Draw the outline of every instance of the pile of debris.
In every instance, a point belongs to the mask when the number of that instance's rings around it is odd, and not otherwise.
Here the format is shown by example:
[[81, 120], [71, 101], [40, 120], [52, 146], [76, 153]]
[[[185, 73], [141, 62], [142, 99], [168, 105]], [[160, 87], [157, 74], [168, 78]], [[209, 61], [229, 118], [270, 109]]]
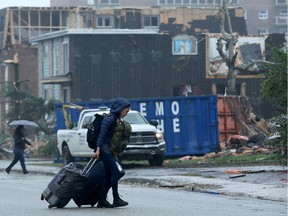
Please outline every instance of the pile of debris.
[[272, 131], [272, 126], [268, 121], [267, 123], [264, 119], [260, 119], [251, 112], [249, 124], [245, 125], [249, 135], [248, 136], [242, 135], [232, 135], [226, 140], [220, 143], [220, 152], [214, 152], [207, 154], [203, 156], [186, 156], [179, 159], [180, 161], [185, 160], [203, 160], [211, 158], [221, 157], [230, 155], [234, 156], [238, 156], [250, 154], [268, 154], [276, 152], [277, 150], [271, 143], [272, 138], [278, 138], [271, 135], [273, 130]]

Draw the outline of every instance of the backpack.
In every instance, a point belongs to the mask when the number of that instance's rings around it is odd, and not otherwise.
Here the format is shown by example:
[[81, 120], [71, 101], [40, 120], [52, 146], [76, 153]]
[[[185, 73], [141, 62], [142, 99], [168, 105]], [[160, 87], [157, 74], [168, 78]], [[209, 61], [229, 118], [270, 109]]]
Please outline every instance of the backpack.
[[101, 125], [103, 120], [106, 115], [107, 114], [102, 115], [98, 114], [94, 114], [95, 118], [92, 123], [89, 124], [87, 128], [88, 128], [86, 138], [87, 144], [88, 142], [88, 147], [95, 150], [96, 149], [97, 141], [99, 136]]
[[113, 133], [110, 139], [110, 143], [111, 145], [110, 150], [116, 155], [118, 155], [123, 152], [127, 145], [128, 145], [131, 132], [132, 129], [130, 124], [127, 121], [123, 120], [117, 119], [115, 128]]

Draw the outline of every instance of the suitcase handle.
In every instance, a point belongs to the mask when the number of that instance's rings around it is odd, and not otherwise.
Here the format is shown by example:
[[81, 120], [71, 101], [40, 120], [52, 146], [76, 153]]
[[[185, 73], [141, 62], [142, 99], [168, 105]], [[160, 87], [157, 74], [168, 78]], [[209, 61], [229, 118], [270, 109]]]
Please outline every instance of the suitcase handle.
[[87, 164], [82, 171], [82, 174], [86, 174], [89, 173], [90, 169], [93, 167], [97, 160], [96, 158], [91, 158]]

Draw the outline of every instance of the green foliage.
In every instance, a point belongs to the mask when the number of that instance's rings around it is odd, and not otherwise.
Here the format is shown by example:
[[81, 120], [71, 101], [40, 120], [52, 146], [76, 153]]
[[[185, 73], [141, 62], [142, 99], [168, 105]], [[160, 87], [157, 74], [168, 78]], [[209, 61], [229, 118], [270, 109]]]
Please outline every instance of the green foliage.
[[275, 126], [276, 124], [277, 126], [277, 131], [279, 134], [279, 138], [275, 139], [272, 140], [271, 143], [272, 144], [276, 147], [277, 151], [276, 153], [279, 164], [283, 166], [287, 166], [287, 115], [280, 115], [275, 117], [271, 120]]
[[277, 156], [280, 164], [286, 166], [287, 164], [287, 50], [275, 47], [270, 50], [271, 64], [266, 64], [269, 70], [266, 79], [262, 83], [261, 94], [265, 97], [272, 103], [276, 106], [278, 114], [279, 115], [272, 119], [272, 120], [276, 125], [280, 125], [277, 129], [280, 135], [280, 137], [274, 140], [273, 143], [277, 148], [278, 152]]
[[266, 79], [264, 79], [262, 83], [261, 94], [265, 97], [276, 106], [278, 112], [282, 114], [287, 112], [287, 52], [286, 50], [275, 47], [271, 49], [270, 53], [272, 58], [271, 60], [272, 64], [267, 64], [267, 66], [269, 70]]
[[[55, 123], [54, 101], [52, 100], [47, 102], [43, 99], [32, 95], [27, 88], [26, 89], [24, 85], [21, 91], [17, 91], [13, 84], [11, 85], [7, 85], [5, 90], [6, 94], [5, 96], [10, 98], [10, 101], [13, 102], [11, 108], [9, 112], [6, 116], [6, 120], [11, 121], [17, 119], [22, 119], [29, 120], [35, 122], [39, 125], [39, 129], [46, 134], [54, 134], [53, 127]], [[19, 97], [20, 101], [18, 108], [15, 102]]]

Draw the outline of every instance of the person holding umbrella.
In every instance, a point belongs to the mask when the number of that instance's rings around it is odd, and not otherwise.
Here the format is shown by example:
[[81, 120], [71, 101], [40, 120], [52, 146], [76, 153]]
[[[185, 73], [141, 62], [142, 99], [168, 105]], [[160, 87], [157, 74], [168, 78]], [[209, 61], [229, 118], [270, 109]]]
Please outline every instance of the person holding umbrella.
[[13, 154], [14, 152], [14, 158], [10, 165], [4, 170], [8, 175], [13, 167], [19, 160], [22, 168], [23, 174], [27, 174], [29, 173], [26, 168], [24, 154], [25, 146], [26, 148], [25, 144], [31, 145], [31, 143], [25, 138], [24, 131], [24, 126], [22, 125], [18, 125], [15, 130], [14, 133], [13, 137], [14, 143]]

